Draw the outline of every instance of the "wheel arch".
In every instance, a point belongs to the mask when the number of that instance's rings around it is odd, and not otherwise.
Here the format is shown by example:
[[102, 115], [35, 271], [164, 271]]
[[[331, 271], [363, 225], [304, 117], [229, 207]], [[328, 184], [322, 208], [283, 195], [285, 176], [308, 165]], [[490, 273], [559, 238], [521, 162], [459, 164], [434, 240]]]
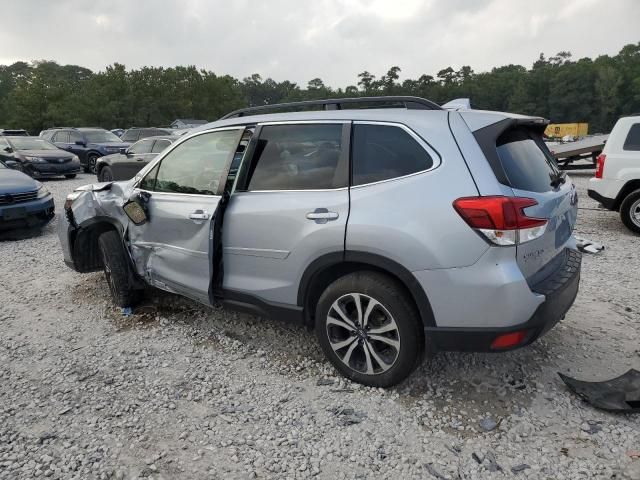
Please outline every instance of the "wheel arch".
[[625, 198], [632, 192], [636, 190], [640, 189], [640, 179], [635, 179], [627, 182], [622, 188], [618, 194], [615, 201], [614, 208], [616, 211], [620, 209], [620, 207]]
[[306, 269], [300, 281], [297, 299], [297, 305], [303, 307], [305, 314], [304, 321], [311, 328], [315, 323], [313, 305], [317, 304], [318, 299], [329, 284], [339, 277], [358, 271], [368, 270], [384, 274], [394, 279], [402, 285], [413, 301], [424, 327], [432, 327], [436, 325], [432, 309], [426, 294], [417, 280], [410, 271], [398, 263], [386, 257], [368, 252], [352, 251], [346, 251], [326, 254], [313, 261]]
[[84, 273], [101, 270], [103, 264], [98, 245], [98, 239], [101, 234], [109, 230], [113, 230], [117, 231], [122, 239], [123, 229], [119, 222], [111, 217], [101, 216], [97, 216], [89, 219], [79, 224], [71, 239], [72, 242], [71, 249], [73, 256], [73, 261], [77, 271]]

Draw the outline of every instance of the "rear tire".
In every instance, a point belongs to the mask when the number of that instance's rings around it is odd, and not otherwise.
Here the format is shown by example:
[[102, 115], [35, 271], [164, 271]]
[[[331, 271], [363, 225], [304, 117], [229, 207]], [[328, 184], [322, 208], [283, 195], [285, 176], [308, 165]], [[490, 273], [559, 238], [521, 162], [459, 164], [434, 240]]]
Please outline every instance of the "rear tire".
[[389, 277], [380, 273], [363, 271], [350, 274], [336, 280], [325, 289], [317, 304], [315, 326], [317, 336], [324, 353], [338, 371], [351, 380], [368, 386], [379, 387], [389, 387], [397, 384], [409, 376], [417, 366], [422, 357], [421, 352], [424, 342], [423, 326], [413, 302], [401, 284]]
[[132, 272], [130, 270], [129, 262], [119, 234], [114, 229], [101, 234], [98, 240], [100, 252], [103, 262], [105, 275], [113, 301], [118, 307], [127, 307], [134, 306], [140, 299], [142, 291], [138, 289], [135, 289], [131, 283]]
[[65, 178], [69, 179], [73, 179], [76, 178], [76, 174], [67, 174], [66, 173]]
[[98, 174], [98, 178], [99, 182], [106, 182], [113, 181], [113, 173], [110, 167], [108, 166], [103, 166]]
[[640, 234], [640, 188], [628, 194], [621, 204], [620, 211], [621, 220], [628, 229], [635, 233]]

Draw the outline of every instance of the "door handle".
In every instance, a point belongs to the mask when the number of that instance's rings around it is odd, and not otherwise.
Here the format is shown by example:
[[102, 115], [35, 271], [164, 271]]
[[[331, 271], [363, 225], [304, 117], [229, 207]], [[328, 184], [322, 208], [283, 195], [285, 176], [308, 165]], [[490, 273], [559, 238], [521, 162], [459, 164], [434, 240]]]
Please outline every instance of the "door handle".
[[205, 211], [201, 210], [196, 210], [189, 215], [189, 218], [193, 220], [206, 220], [209, 218], [209, 214]]
[[314, 220], [317, 224], [318, 223], [322, 224], [332, 220], [336, 220], [340, 215], [336, 212], [329, 211], [325, 208], [318, 208], [314, 211], [306, 213], [306, 218], [310, 220]]

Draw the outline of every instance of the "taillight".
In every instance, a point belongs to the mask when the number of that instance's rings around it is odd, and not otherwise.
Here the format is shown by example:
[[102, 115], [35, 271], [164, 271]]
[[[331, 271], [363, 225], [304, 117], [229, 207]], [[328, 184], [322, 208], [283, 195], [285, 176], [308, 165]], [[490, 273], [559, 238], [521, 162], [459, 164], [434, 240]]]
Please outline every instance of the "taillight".
[[596, 167], [595, 178], [603, 179], [603, 172], [606, 158], [606, 154], [601, 154], [597, 157], [596, 162]]
[[453, 203], [453, 207], [469, 225], [494, 244], [504, 246], [515, 245], [533, 240], [543, 235], [546, 229], [548, 219], [527, 216], [524, 212], [525, 208], [537, 205], [536, 200], [530, 198], [495, 196], [487, 196], [485, 197], [467, 197], [458, 199]]

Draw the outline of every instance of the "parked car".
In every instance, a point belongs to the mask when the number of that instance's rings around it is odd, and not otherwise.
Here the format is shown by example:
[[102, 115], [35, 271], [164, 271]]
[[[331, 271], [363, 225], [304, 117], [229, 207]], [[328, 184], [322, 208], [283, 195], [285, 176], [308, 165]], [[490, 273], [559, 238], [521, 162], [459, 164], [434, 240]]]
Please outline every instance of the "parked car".
[[129, 147], [130, 143], [124, 142], [114, 134], [106, 130], [98, 128], [53, 128], [40, 133], [42, 137], [50, 141], [60, 148], [72, 152], [78, 156], [86, 174], [90, 172], [95, 173], [97, 159], [102, 156], [117, 153], [123, 148]]
[[22, 136], [10, 137], [0, 137], [0, 158], [10, 167], [23, 172], [32, 177], [41, 177], [64, 176], [68, 178], [74, 178], [81, 169], [80, 161], [77, 156], [67, 151], [58, 148], [51, 143], [39, 137], [26, 137]]
[[144, 138], [151, 137], [160, 136], [164, 136], [173, 135], [172, 129], [153, 128], [141, 128], [135, 127], [126, 130], [120, 137], [122, 141], [132, 143]]
[[103, 182], [127, 180], [134, 177], [140, 170], [178, 138], [171, 136], [161, 136], [142, 139], [126, 149], [121, 153], [109, 155], [99, 158], [97, 162], [96, 169], [98, 181]]
[[29, 136], [29, 134], [26, 130], [22, 129], [0, 129], [0, 135], [5, 136]]
[[54, 217], [54, 199], [44, 185], [19, 171], [8, 168], [4, 162], [0, 159], [0, 233], [4, 236], [7, 232], [22, 229], [43, 227]]
[[[547, 121], [539, 117], [471, 110], [449, 111], [427, 100], [411, 96], [325, 100], [238, 110], [179, 139], [129, 181], [88, 185], [68, 195], [59, 234], [66, 263], [80, 273], [103, 269], [116, 305], [134, 306], [145, 283], [209, 304], [220, 303], [260, 315], [300, 322], [315, 329], [321, 347], [336, 369], [356, 382], [379, 387], [394, 385], [412, 373], [423, 353], [439, 350], [504, 351], [530, 344], [562, 319], [577, 295], [582, 260], [572, 233], [577, 217], [576, 187], [557, 166], [541, 138]], [[355, 108], [363, 105], [383, 107], [402, 106], [406, 108]], [[309, 107], [327, 111], [293, 111]], [[237, 175], [231, 164], [240, 159]]]
[[622, 221], [627, 228], [633, 232], [640, 233], [640, 115], [621, 117], [616, 123], [608, 138], [601, 155], [597, 159], [595, 177], [590, 179], [588, 195], [599, 202], [607, 209], [614, 211], [619, 211]]

